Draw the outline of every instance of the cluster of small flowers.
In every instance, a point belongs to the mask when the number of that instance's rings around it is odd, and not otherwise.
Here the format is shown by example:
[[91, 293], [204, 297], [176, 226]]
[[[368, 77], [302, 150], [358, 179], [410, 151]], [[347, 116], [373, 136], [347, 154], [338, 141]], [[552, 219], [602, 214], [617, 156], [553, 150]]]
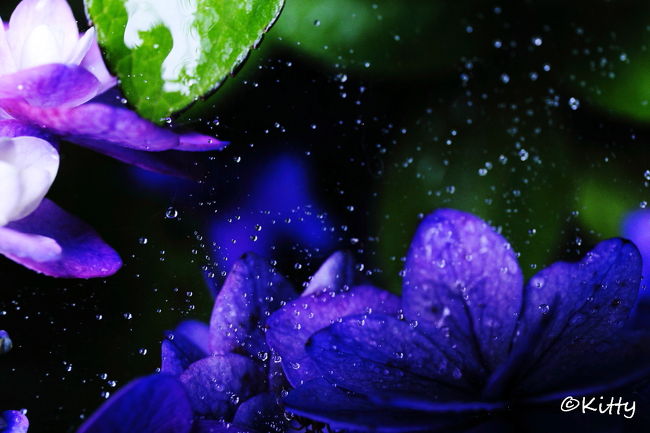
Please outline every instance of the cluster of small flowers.
[[[323, 427], [352, 432], [474, 431], [503, 431], [508, 422], [533, 423], [525, 428], [565, 426], [570, 415], [558, 411], [563, 398], [616, 393], [642, 400], [650, 397], [650, 333], [631, 326], [630, 318], [637, 305], [641, 274], [641, 257], [635, 245], [619, 238], [601, 242], [578, 263], [558, 262], [539, 272], [525, 284], [514, 252], [507, 241], [477, 216], [444, 208], [427, 216], [419, 226], [406, 257], [402, 298], [361, 281], [350, 254], [339, 252], [330, 257], [310, 280], [301, 295], [264, 260], [249, 253], [235, 263], [215, 301], [210, 324], [186, 321], [163, 340], [161, 372], [132, 382], [105, 403], [77, 432], [208, 433], [226, 432], [259, 433], [318, 430]], [[5, 413], [5, 432], [23, 432], [27, 421], [19, 412]]]

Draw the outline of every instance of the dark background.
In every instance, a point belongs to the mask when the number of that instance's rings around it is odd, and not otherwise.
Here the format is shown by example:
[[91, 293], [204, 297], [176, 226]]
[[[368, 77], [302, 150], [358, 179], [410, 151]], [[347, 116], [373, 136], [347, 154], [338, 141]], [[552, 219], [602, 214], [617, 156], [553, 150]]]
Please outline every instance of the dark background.
[[[303, 206], [325, 210], [318, 217], [328, 234], [317, 248], [308, 237], [292, 234], [292, 222], [260, 253], [276, 260], [280, 270], [299, 286], [331, 252], [342, 247], [355, 253], [372, 282], [399, 293], [401, 262], [420, 216], [442, 205], [472, 211], [496, 225], [513, 244], [528, 276], [554, 260], [577, 258], [602, 238], [619, 235], [622, 217], [650, 198], [644, 172], [650, 168], [650, 116], [644, 98], [650, 99], [650, 6], [647, 2], [607, 1], [473, 2], [340, 0], [305, 2], [288, 0], [283, 16], [241, 70], [217, 92], [178, 117], [174, 123], [214, 134], [232, 143], [224, 152], [198, 156], [206, 170], [200, 184], [148, 174], [70, 144], [63, 144], [61, 170], [49, 197], [93, 225], [124, 258], [124, 268], [112, 278], [88, 281], [58, 280], [38, 275], [0, 258], [0, 328], [9, 331], [16, 347], [0, 359], [0, 408], [27, 409], [32, 432], [71, 432], [113, 392], [133, 378], [152, 372], [159, 366], [159, 346], [163, 333], [187, 317], [208, 320], [214, 287], [218, 287], [231, 262], [224, 261], [229, 246], [213, 240], [210, 228], [239, 215], [261, 223], [262, 234], [276, 230], [261, 214], [268, 204], [252, 195], [263, 172], [278, 158], [289, 157], [309, 175], [294, 188], [306, 191]], [[0, 13], [6, 22], [17, 1], [3, 1]], [[81, 27], [86, 25], [80, 0], [73, 2]], [[176, 219], [165, 216], [170, 208], [178, 212]], [[249, 226], [244, 237], [255, 235]]]

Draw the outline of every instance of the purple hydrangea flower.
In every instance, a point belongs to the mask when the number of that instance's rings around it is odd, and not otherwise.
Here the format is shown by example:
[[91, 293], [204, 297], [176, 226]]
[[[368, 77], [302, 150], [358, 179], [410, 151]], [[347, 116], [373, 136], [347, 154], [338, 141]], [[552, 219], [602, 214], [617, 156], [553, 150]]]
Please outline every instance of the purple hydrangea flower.
[[29, 423], [27, 417], [19, 411], [9, 410], [0, 413], [0, 433], [25, 433], [28, 431]]
[[[485, 431], [521, 431], [549, 424], [557, 416], [566, 429], [569, 414], [560, 413], [560, 401], [567, 396], [619, 396], [636, 389], [650, 374], [649, 335], [623, 327], [637, 299], [641, 273], [641, 258], [634, 244], [619, 238], [601, 242], [578, 263], [558, 262], [536, 274], [525, 286], [515, 253], [505, 239], [478, 217], [455, 210], [440, 210], [425, 218], [416, 233], [406, 259], [403, 292], [400, 311], [378, 311], [370, 306], [360, 313], [347, 311], [350, 303], [369, 306], [378, 296], [352, 288], [348, 302], [336, 303], [336, 298], [305, 297], [282, 308], [269, 319], [269, 345], [282, 356], [283, 367], [294, 388], [284, 401], [289, 411], [338, 428], [376, 432], [455, 431], [484, 425]], [[599, 418], [596, 431], [611, 431], [610, 419]], [[551, 407], [540, 420], [538, 414], [547, 404]], [[586, 426], [584, 414], [578, 425]]]
[[173, 150], [201, 151], [221, 148], [225, 144], [213, 138], [196, 134], [180, 135], [168, 129], [156, 126], [128, 109], [90, 101], [117, 84], [104, 65], [93, 27], [81, 35], [66, 0], [23, 0], [15, 9], [8, 23], [0, 25], [0, 253], [31, 269], [51, 276], [87, 278], [111, 275], [121, 267], [121, 259], [91, 228], [44, 198], [53, 182], [59, 168], [58, 139], [70, 141], [138, 166], [167, 173], [176, 173], [174, 167], [150, 152]]
[[[177, 375], [185, 386], [195, 413], [197, 433], [224, 432], [260, 433], [283, 432], [296, 427], [284, 417], [284, 409], [278, 402], [288, 386], [279, 364], [281, 358], [271, 351], [266, 341], [267, 319], [272, 313], [288, 302], [298, 302], [295, 291], [287, 281], [273, 270], [267, 262], [252, 254], [248, 254], [235, 263], [215, 301], [210, 326], [195, 321], [183, 322], [162, 344], [162, 372]], [[338, 252], [327, 261], [311, 280], [303, 295], [346, 299], [355, 295], [346, 293], [355, 272], [349, 256]], [[398, 304], [397, 298], [384, 292], [372, 300], [379, 311], [394, 311]], [[346, 312], [360, 313], [365, 310], [348, 304]], [[365, 291], [379, 291], [366, 286]]]
[[274, 366], [264, 336], [264, 320], [285, 302], [295, 297], [295, 292], [289, 283], [272, 269], [267, 262], [250, 253], [235, 263], [215, 301], [209, 326], [200, 322], [193, 321], [183, 322], [162, 344], [162, 372], [178, 376], [188, 393], [197, 421], [196, 433], [234, 431], [264, 433], [275, 431], [284, 431], [286, 421], [278, 402], [282, 379], [281, 373]]

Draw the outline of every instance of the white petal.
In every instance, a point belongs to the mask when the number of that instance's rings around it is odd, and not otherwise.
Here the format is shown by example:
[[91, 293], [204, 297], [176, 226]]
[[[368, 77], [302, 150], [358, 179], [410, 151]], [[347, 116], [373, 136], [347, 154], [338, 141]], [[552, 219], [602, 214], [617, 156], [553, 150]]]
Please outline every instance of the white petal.
[[19, 258], [27, 258], [39, 262], [45, 262], [58, 259], [62, 253], [62, 248], [54, 239], [39, 235], [25, 233], [5, 227], [0, 227], [0, 253]]
[[19, 181], [15, 168], [6, 162], [0, 161], [0, 227], [5, 225], [10, 222], [9, 217], [17, 206], [20, 187], [19, 186]]
[[61, 55], [61, 50], [57, 43], [56, 39], [48, 26], [42, 25], [33, 29], [26, 39], [22, 49], [19, 64], [20, 69], [27, 69], [36, 66], [57, 63], [64, 63], [63, 59]]
[[[40, 26], [46, 26], [53, 38], [52, 45], [57, 47], [57, 53], [41, 53], [49, 58], [56, 57], [61, 62], [70, 57], [76, 46], [79, 36], [77, 24], [66, 0], [23, 0], [15, 9], [10, 19], [7, 38], [15, 59], [23, 59], [23, 50], [33, 31]], [[42, 62], [37, 64], [46, 64]]]
[[68, 64], [72, 64], [79, 65], [84, 58], [88, 53], [93, 43], [97, 44], [96, 39], [96, 35], [94, 27], [89, 28], [78, 41], [76, 45], [74, 50], [70, 56], [64, 63]]
[[[87, 53], [81, 62], [81, 66], [93, 73], [100, 82], [101, 84], [98, 94], [100, 94], [117, 84], [117, 79], [113, 76], [110, 73], [106, 67], [94, 33], [91, 45]], [[86, 34], [90, 33], [90, 28]]]
[[59, 155], [55, 148], [47, 141], [34, 137], [0, 138], [0, 226], [25, 217], [36, 209], [50, 188], [56, 176], [59, 165]]
[[13, 54], [9, 47], [7, 39], [6, 34], [4, 23], [0, 22], [0, 75], [10, 74], [16, 72], [17, 69]]

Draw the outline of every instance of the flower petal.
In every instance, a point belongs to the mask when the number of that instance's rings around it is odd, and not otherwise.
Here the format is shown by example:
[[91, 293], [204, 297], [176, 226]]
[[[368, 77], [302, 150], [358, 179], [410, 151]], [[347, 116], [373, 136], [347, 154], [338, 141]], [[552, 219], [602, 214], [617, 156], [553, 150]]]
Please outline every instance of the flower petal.
[[81, 66], [93, 73], [100, 83], [100, 87], [98, 93], [99, 94], [103, 93], [117, 84], [117, 78], [111, 75], [105, 65], [101, 51], [97, 42], [96, 34], [94, 35], [87, 53], [81, 62]]
[[[3, 76], [0, 82], [0, 99], [21, 99], [32, 105], [40, 107], [72, 107], [83, 104], [96, 96], [99, 89], [100, 83], [94, 75], [82, 67], [72, 65], [56, 64], [47, 64], [18, 71], [12, 74]], [[12, 101], [0, 101], [0, 106], [7, 104], [11, 105]]]
[[412, 242], [406, 261], [403, 294], [404, 309], [407, 317], [431, 328], [430, 337], [440, 345], [447, 347], [455, 346], [456, 358], [467, 365], [464, 369], [480, 376], [484, 370], [491, 371], [508, 357], [517, 316], [521, 307], [523, 279], [515, 254], [505, 239], [494, 231], [486, 222], [471, 214], [449, 209], [441, 209], [426, 217], [419, 227]]
[[192, 433], [258, 433], [260, 432], [255, 432], [248, 429], [232, 423], [227, 423], [222, 421], [208, 420], [199, 420], [201, 419], [195, 421], [195, 424]]
[[48, 237], [25, 233], [4, 227], [0, 227], [0, 254], [24, 260], [25, 259], [40, 263], [58, 260], [61, 258], [63, 251], [62, 247], [53, 239]]
[[[22, 0], [16, 7], [10, 18], [7, 34], [8, 42], [16, 60], [22, 59], [23, 63], [19, 64], [19, 69], [46, 63], [64, 63], [73, 51], [79, 38], [78, 27], [68, 3], [64, 0]], [[38, 38], [38, 32], [50, 34], [48, 38]], [[46, 60], [46, 55], [53, 56], [54, 62]], [[46, 52], [46, 46], [51, 46], [53, 52]], [[32, 56], [26, 55], [27, 50], [31, 50]], [[42, 29], [47, 29], [45, 33]]]
[[180, 134], [179, 139], [180, 143], [176, 150], [189, 151], [201, 151], [220, 150], [226, 147], [229, 143], [220, 141], [213, 137], [196, 133]]
[[322, 379], [317, 379], [309, 382], [289, 392], [285, 400], [285, 405], [288, 410], [298, 415], [328, 424], [336, 429], [349, 429], [353, 431], [392, 432], [424, 432], [463, 431], [457, 428], [462, 425], [470, 425], [477, 422], [467, 414], [460, 415], [448, 414], [433, 417], [431, 413], [419, 411], [387, 408], [377, 405], [357, 394], [337, 388]]
[[[97, 103], [87, 103], [77, 107], [69, 108], [56, 107], [52, 108], [37, 107], [15, 99], [2, 101], [2, 108], [16, 119], [34, 123], [70, 141], [81, 144], [88, 142], [110, 144], [138, 150], [151, 151], [159, 151], [183, 148], [179, 136], [170, 130], [157, 126], [128, 109]], [[213, 143], [206, 143], [202, 150], [219, 150], [224, 144], [215, 139]], [[198, 150], [195, 145], [191, 150]]]
[[284, 411], [279, 404], [277, 397], [269, 392], [256, 395], [242, 403], [237, 410], [233, 420], [233, 424], [255, 431], [262, 432], [277, 432], [281, 433], [286, 431], [287, 420], [284, 416]]
[[77, 433], [189, 433], [192, 425], [192, 413], [189, 401], [181, 383], [175, 378], [165, 375], [152, 375], [132, 382], [119, 391], [105, 403], [80, 427]]
[[643, 276], [644, 286], [648, 286], [642, 291], [642, 295], [650, 297], [650, 210], [646, 209], [642, 209], [631, 213], [626, 216], [623, 225], [623, 236], [631, 240], [638, 248], [643, 259]]
[[5, 411], [0, 414], [0, 433], [27, 433], [29, 425], [27, 417], [19, 411], [9, 410], [10, 411]]
[[59, 166], [59, 156], [57, 150], [48, 142], [38, 137], [22, 137], [0, 138], [0, 198], [0, 226], [5, 226], [8, 222], [21, 219], [33, 212], [39, 205], [49, 190], [56, 176]]
[[527, 344], [525, 338], [544, 321], [547, 314], [551, 316], [540, 339], [530, 350], [534, 350], [533, 364], [528, 366], [529, 377], [525, 381], [531, 389], [553, 386], [554, 378], [558, 377], [558, 372], [582, 360], [592, 362], [599, 348], [599, 344], [607, 341], [609, 337], [619, 332], [629, 315], [636, 301], [641, 277], [641, 257], [636, 247], [627, 240], [613, 239], [600, 243], [578, 263], [558, 262], [543, 270], [531, 279], [526, 289], [524, 310], [518, 334], [522, 335], [517, 344]]
[[322, 375], [332, 383], [349, 390], [371, 396], [386, 394], [396, 396], [403, 396], [415, 395], [422, 399], [436, 402], [441, 399], [466, 399], [465, 393], [472, 390], [459, 368], [449, 360], [436, 346], [436, 341], [420, 333], [413, 325], [386, 315], [376, 314], [349, 316], [314, 334], [308, 342], [306, 350], [312, 360], [318, 367]]
[[0, 76], [16, 72], [17, 68], [16, 63], [14, 59], [13, 54], [10, 49], [7, 38], [4, 23], [0, 26], [0, 59], [3, 59], [0, 63]]
[[[548, 382], [534, 388], [527, 387], [532, 383], [524, 379], [518, 391], [523, 395], [527, 395], [524, 402], [537, 404], [558, 401], [567, 396], [578, 397], [592, 395], [617, 395], [623, 392], [635, 392], [648, 385], [650, 377], [650, 333], [644, 332], [621, 332], [605, 341], [579, 344], [572, 349], [572, 353], [557, 354], [554, 360], [555, 374], [551, 376]], [[574, 356], [576, 352], [593, 355], [588, 357], [580, 356]], [[557, 365], [562, 359], [567, 364]]]
[[305, 346], [309, 338], [318, 331], [347, 316], [365, 313], [369, 311], [382, 314], [396, 314], [400, 307], [400, 301], [398, 297], [385, 291], [369, 286], [358, 286], [347, 292], [320, 292], [307, 297], [303, 296], [291, 302], [272, 315], [267, 321], [267, 340], [271, 348], [281, 356], [283, 369], [290, 383], [295, 386], [320, 376], [320, 372], [317, 367], [307, 354]]
[[0, 137], [12, 137], [27, 136], [41, 138], [47, 141], [56, 148], [58, 148], [57, 144], [53, 137], [37, 127], [29, 123], [23, 122], [13, 119], [2, 119], [0, 122]]
[[161, 128], [142, 118], [130, 110], [102, 104], [90, 103], [72, 108], [46, 108], [33, 106], [19, 100], [6, 100], [1, 102], [5, 111], [17, 119], [34, 123], [73, 142], [88, 140], [92, 140], [139, 150], [154, 151], [168, 150], [177, 147], [179, 143], [178, 137], [171, 131]]
[[263, 390], [265, 379], [263, 372], [250, 358], [235, 354], [228, 354], [211, 356], [193, 363], [180, 377], [188, 393], [190, 401], [196, 414], [209, 416], [216, 419], [231, 419], [239, 402], [249, 398]]
[[283, 302], [287, 302], [296, 296], [291, 285], [269, 265], [267, 261], [253, 254], [247, 254], [235, 263], [228, 275], [222, 289], [217, 296], [212, 313], [210, 324], [210, 332], [211, 336], [210, 347], [213, 353], [224, 353], [242, 350], [255, 357], [260, 353], [267, 353], [268, 349], [265, 339], [265, 325], [267, 317], [273, 312], [280, 308]]
[[208, 356], [208, 349], [209, 333], [208, 326], [202, 322], [194, 321], [186, 321], [181, 323], [173, 333], [169, 333], [162, 344], [162, 361], [161, 372], [175, 375], [179, 375], [193, 363]]
[[105, 277], [114, 274], [121, 266], [122, 262], [118, 255], [110, 246], [106, 244], [92, 228], [79, 219], [69, 214], [50, 201], [45, 199], [38, 208], [26, 218], [8, 224], [5, 228], [26, 234], [37, 235], [53, 239], [62, 249], [61, 255], [57, 260], [41, 262], [37, 260], [38, 256], [22, 257], [15, 252], [1, 252], [6, 256], [28, 268], [54, 277], [75, 278], [82, 278]]
[[91, 27], [79, 38], [75, 46], [73, 51], [68, 59], [63, 63], [69, 64], [80, 65], [82, 61], [87, 55], [92, 46], [97, 43], [96, 31], [95, 31], [94, 27]]
[[353, 256], [349, 252], [339, 251], [329, 257], [312, 277], [308, 286], [302, 294], [302, 296], [308, 296], [323, 290], [339, 292], [349, 288], [353, 286], [355, 278], [355, 261]]

